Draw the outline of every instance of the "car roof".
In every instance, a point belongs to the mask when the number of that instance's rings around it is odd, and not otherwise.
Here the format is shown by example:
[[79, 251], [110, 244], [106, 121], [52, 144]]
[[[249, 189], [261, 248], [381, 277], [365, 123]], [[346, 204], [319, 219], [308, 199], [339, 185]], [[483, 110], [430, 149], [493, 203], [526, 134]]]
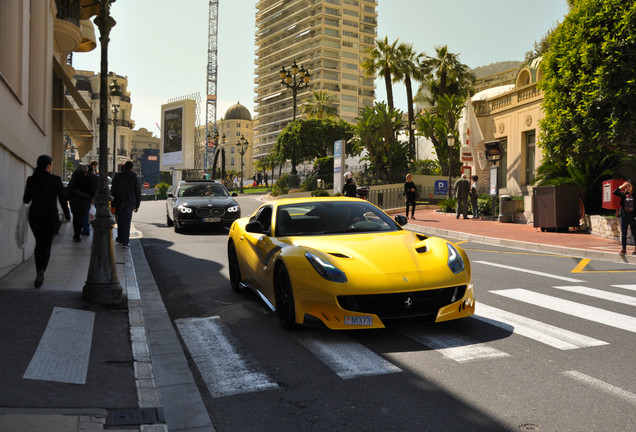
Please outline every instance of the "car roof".
[[207, 180], [202, 179], [198, 180], [182, 180], [178, 183], [181, 184], [191, 184], [204, 183], [208, 183], [212, 184], [214, 183], [218, 184], [222, 184], [222, 183], [215, 180]]

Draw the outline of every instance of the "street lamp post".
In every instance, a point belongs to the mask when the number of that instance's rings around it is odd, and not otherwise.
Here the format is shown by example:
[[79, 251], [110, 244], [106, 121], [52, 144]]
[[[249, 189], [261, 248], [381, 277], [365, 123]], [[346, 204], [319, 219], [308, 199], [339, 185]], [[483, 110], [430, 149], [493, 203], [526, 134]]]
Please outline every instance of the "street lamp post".
[[241, 157], [241, 173], [240, 190], [239, 188], [240, 193], [243, 193], [244, 165], [244, 155], [247, 151], [249, 144], [248, 140], [242, 135], [240, 139], [239, 139], [236, 144], [238, 150], [237, 150]]
[[82, 291], [82, 297], [85, 301], [105, 305], [117, 305], [123, 303], [123, 292], [118, 280], [114, 256], [112, 229], [114, 222], [110, 212], [110, 193], [107, 179], [108, 151], [108, 131], [107, 127], [108, 117], [108, 44], [110, 31], [115, 24], [115, 20], [110, 16], [110, 10], [111, 0], [101, 0], [100, 5], [100, 12], [94, 21], [100, 32], [101, 58], [100, 87], [99, 144], [99, 188], [95, 197], [96, 217], [92, 223], [94, 231], [87, 279]]
[[114, 80], [110, 88], [111, 107], [113, 114], [114, 137], [113, 142], [113, 178], [117, 173], [116, 165], [117, 143], [117, 115], [119, 111], [121, 100], [121, 87], [118, 85], [116, 80]]
[[499, 140], [489, 141], [484, 143], [484, 146], [487, 160], [493, 164], [490, 170], [490, 194], [492, 202], [492, 220], [496, 220], [496, 204], [498, 196], [498, 169], [497, 164], [503, 157], [503, 149]]
[[447, 138], [447, 142], [449, 149], [448, 148], [449, 160], [449, 172], [448, 191], [448, 195], [449, 199], [452, 198], [452, 189], [451, 185], [452, 171], [452, 151], [454, 147], [455, 143], [455, 138], [454, 134], [450, 133], [449, 132], [446, 138]]
[[[301, 65], [299, 69], [294, 59], [292, 66], [287, 71], [284, 66], [283, 66], [280, 72], [281, 84], [292, 90], [293, 114], [293, 121], [296, 121], [297, 101], [297, 94], [298, 90], [309, 86], [310, 76], [309, 71], [304, 69], [305, 68]], [[291, 174], [295, 176], [297, 175], [295, 156], [291, 159], [292, 167]]]

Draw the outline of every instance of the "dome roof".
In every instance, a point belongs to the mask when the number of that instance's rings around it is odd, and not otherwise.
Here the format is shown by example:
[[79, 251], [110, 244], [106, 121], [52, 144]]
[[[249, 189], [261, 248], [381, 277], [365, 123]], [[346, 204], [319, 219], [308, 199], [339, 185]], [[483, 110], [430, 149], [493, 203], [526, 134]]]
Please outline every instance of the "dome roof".
[[246, 120], [251, 121], [252, 119], [251, 115], [248, 109], [244, 106], [238, 103], [228, 109], [225, 114], [224, 120]]

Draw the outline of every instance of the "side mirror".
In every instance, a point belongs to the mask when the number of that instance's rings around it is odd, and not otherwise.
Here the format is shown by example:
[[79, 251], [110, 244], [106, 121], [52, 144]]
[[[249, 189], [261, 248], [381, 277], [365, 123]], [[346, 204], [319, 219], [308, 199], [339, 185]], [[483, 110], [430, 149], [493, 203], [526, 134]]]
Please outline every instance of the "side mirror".
[[234, 192], [230, 195], [233, 197], [238, 197], [238, 194], [235, 192]]
[[400, 226], [403, 226], [407, 224], [408, 223], [408, 219], [406, 216], [402, 215], [396, 215], [394, 219]]
[[259, 234], [263, 234], [264, 230], [262, 225], [260, 221], [255, 221], [250, 222], [246, 224], [245, 229], [247, 232]]

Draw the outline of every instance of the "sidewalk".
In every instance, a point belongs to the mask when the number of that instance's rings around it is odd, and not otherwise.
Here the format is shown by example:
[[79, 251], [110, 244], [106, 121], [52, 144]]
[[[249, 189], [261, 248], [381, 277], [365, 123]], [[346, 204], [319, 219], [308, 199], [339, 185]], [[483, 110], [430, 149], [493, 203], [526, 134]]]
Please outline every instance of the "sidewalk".
[[[140, 337], [139, 329], [144, 327], [131, 252], [116, 244], [114, 250], [118, 279], [126, 298], [121, 306], [108, 307], [86, 303], [80, 298], [89, 266], [92, 236], [83, 236], [80, 243], [72, 242], [72, 224], [65, 223], [55, 238], [50, 261], [41, 289], [34, 289], [35, 267], [32, 257], [0, 279], [0, 348], [4, 354], [0, 357], [0, 431], [8, 432], [50, 431], [54, 432], [97, 431], [108, 425], [127, 431], [166, 431], [162, 423], [157, 390], [147, 383], [152, 377], [146, 340]], [[133, 420], [140, 413], [146, 417], [154, 412], [159, 417], [154, 423], [154, 429], [144, 429]]]
[[[631, 255], [634, 247], [628, 245], [627, 255], [619, 255], [621, 247], [620, 242], [576, 231], [566, 232], [543, 232], [539, 229], [527, 224], [509, 223], [502, 223], [488, 219], [481, 219], [473, 220], [471, 215], [467, 221], [461, 217], [457, 219], [454, 213], [439, 213], [432, 209], [415, 209], [415, 220], [410, 219], [407, 228], [428, 235], [432, 235], [473, 242], [542, 252], [584, 258], [636, 264], [636, 255]], [[404, 214], [403, 211], [395, 210], [390, 214]]]

